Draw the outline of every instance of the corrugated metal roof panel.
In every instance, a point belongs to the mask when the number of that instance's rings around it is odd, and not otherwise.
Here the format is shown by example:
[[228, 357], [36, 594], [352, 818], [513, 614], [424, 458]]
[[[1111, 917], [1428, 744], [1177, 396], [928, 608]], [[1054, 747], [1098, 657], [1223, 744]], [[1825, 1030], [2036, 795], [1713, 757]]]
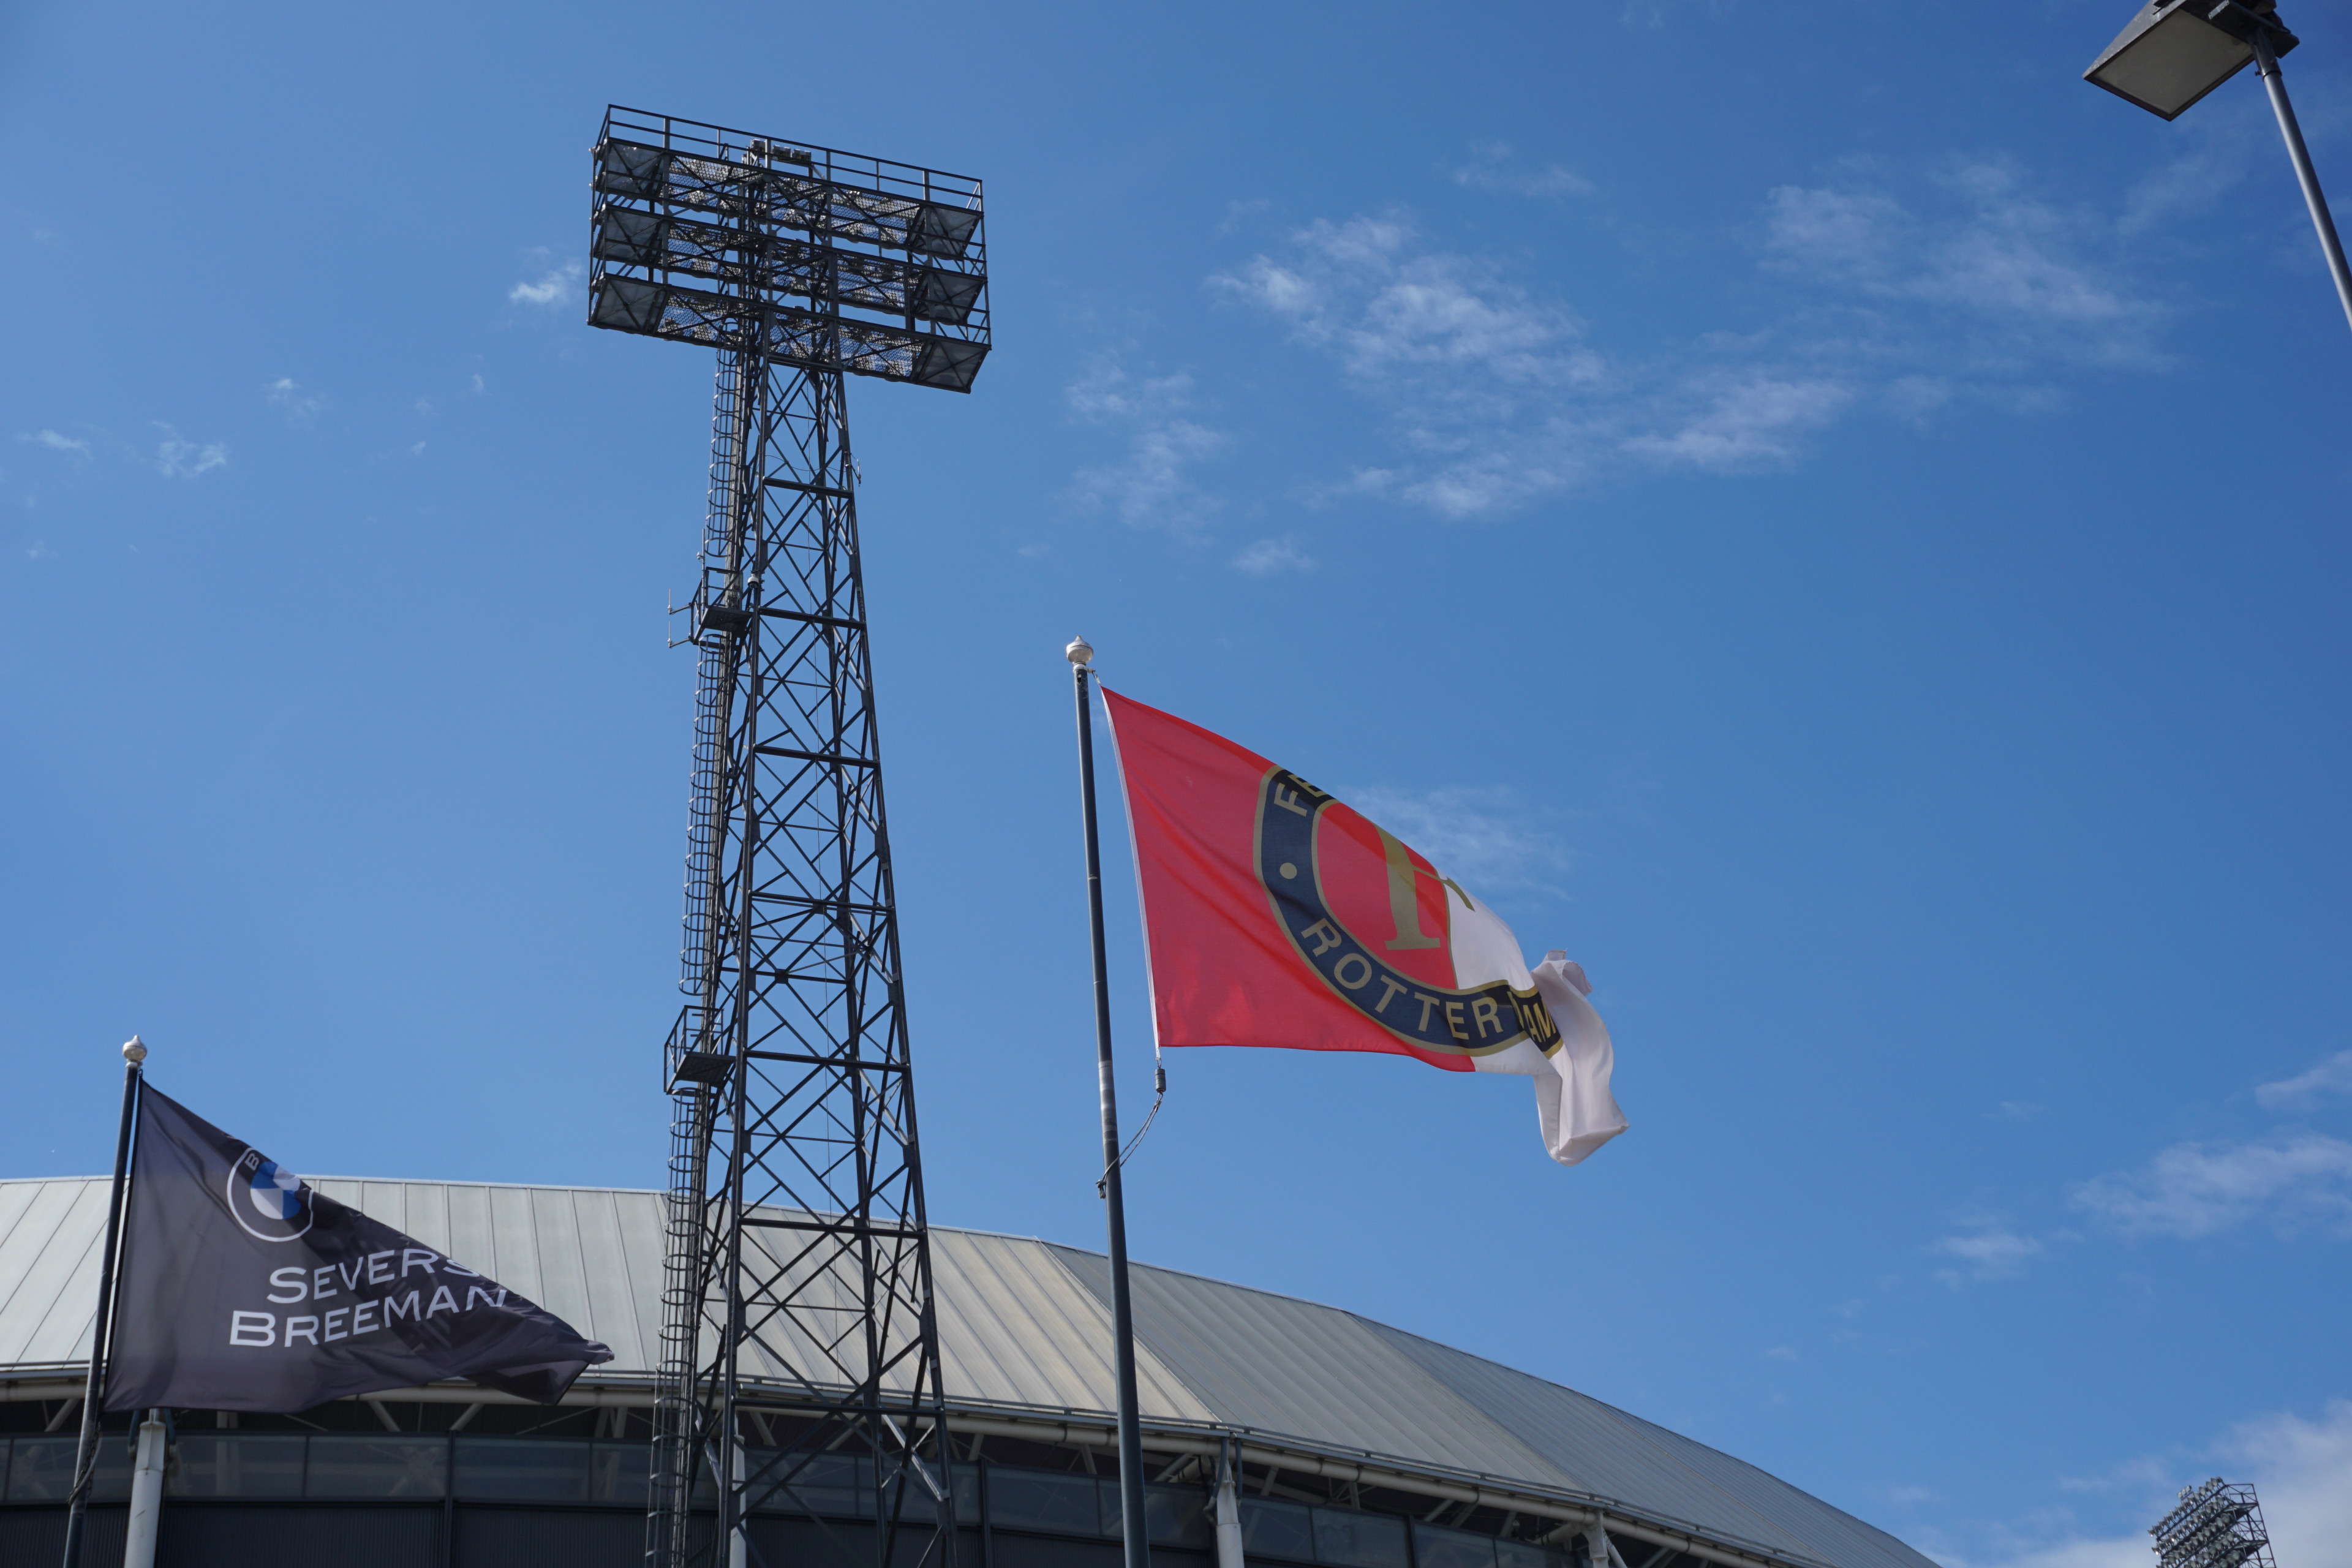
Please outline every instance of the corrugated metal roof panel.
[[[1384, 1341], [1550, 1458], [1576, 1489], [1618, 1499], [1664, 1517], [1696, 1521], [1767, 1546], [1820, 1554], [1818, 1525], [1836, 1510], [1735, 1459], [1562, 1386], [1385, 1325], [1372, 1326]], [[1787, 1502], [1798, 1498], [1818, 1513], [1792, 1521]]]
[[[1116, 1386], [1108, 1309], [1056, 1260], [1051, 1248], [1035, 1241], [934, 1227], [932, 1256], [940, 1321], [943, 1379], [951, 1398], [1056, 1411], [1100, 1412], [1116, 1407]], [[1211, 1422], [1213, 1414], [1150, 1347], [1138, 1346], [1139, 1406], [1149, 1418]]]
[[[1353, 1315], [1333, 1308], [1139, 1264], [1129, 1268], [1138, 1336], [1192, 1386], [1223, 1423], [1413, 1461], [1559, 1486], [1563, 1480], [1544, 1458], [1420, 1368], [1399, 1356]], [[1053, 1252], [1102, 1300], [1108, 1299], [1108, 1260], [1101, 1254], [1056, 1246]]]
[[110, 1183], [105, 1179], [81, 1178], [46, 1182], [0, 1184], [11, 1189], [30, 1189], [6, 1215], [8, 1226], [0, 1252], [0, 1364], [45, 1366], [88, 1359], [90, 1329], [95, 1316], [99, 1261]]

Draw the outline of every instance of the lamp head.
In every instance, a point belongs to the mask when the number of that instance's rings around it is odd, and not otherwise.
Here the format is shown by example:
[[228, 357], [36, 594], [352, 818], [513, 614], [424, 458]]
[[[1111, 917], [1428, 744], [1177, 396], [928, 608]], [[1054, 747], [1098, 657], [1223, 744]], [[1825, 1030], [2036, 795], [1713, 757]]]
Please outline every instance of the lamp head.
[[1094, 648], [1081, 636], [1073, 639], [1066, 648], [1066, 657], [1075, 666], [1081, 668], [1089, 668], [1095, 652]]
[[2300, 41], [2278, 21], [2273, 0], [2149, 0], [2085, 71], [2084, 79], [2170, 121], [2255, 58], [2254, 37], [2264, 34], [2274, 55], [2283, 56]]

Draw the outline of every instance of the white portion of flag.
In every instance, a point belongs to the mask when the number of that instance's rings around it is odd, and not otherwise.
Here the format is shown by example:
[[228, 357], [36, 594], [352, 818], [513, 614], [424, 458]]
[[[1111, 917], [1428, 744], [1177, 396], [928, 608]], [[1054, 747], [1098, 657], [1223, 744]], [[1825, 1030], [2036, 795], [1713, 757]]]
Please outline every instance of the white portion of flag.
[[1516, 935], [1498, 918], [1448, 880], [1449, 941], [1457, 986], [1467, 988], [1504, 980], [1518, 991], [1537, 990], [1560, 1029], [1563, 1043], [1549, 1056], [1526, 1038], [1503, 1050], [1474, 1058], [1475, 1070], [1529, 1076], [1534, 1081], [1541, 1133], [1549, 1153], [1562, 1165], [1575, 1165], [1629, 1126], [1610, 1091], [1614, 1053], [1606, 1026], [1586, 998], [1591, 987], [1580, 966], [1556, 950], [1531, 973], [1526, 965]]

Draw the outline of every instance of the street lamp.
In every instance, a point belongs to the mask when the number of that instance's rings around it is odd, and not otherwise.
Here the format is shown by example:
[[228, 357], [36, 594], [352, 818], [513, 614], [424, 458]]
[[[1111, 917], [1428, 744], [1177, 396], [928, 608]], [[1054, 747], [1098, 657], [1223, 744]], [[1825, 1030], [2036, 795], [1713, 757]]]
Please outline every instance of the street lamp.
[[2352, 274], [2284, 88], [2276, 59], [2300, 42], [2278, 19], [2273, 0], [2149, 0], [2085, 71], [2084, 79], [2170, 121], [2251, 62], [2258, 65], [2348, 321], [2352, 322]]

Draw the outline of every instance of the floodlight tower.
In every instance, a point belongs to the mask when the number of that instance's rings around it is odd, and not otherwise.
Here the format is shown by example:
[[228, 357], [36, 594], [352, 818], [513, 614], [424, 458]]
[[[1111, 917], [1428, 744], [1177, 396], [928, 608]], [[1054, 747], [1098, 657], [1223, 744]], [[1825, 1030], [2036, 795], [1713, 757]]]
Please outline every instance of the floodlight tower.
[[875, 1523], [871, 1545], [823, 1527], [847, 1557], [887, 1568], [949, 1568], [954, 1539], [937, 1336], [876, 724], [844, 388], [845, 373], [967, 392], [989, 347], [979, 181], [614, 106], [595, 145], [589, 323], [718, 350], [708, 517], [687, 639], [699, 649], [681, 984], [688, 997], [664, 1050], [673, 1115], [661, 1381], [656, 1414], [646, 1558], [652, 1568], [743, 1560], [749, 1517], [770, 1500], [797, 1513], [839, 1515], [845, 1492]]
[[2182, 1489], [2178, 1506], [2150, 1530], [2160, 1568], [2275, 1568], [2253, 1486], [2242, 1484], [2232, 1485], [2215, 1476], [2198, 1487]]

